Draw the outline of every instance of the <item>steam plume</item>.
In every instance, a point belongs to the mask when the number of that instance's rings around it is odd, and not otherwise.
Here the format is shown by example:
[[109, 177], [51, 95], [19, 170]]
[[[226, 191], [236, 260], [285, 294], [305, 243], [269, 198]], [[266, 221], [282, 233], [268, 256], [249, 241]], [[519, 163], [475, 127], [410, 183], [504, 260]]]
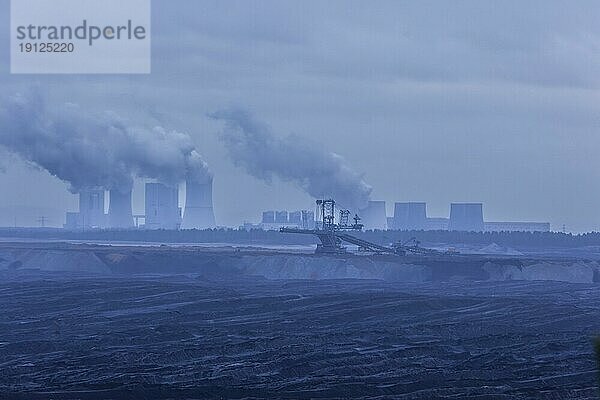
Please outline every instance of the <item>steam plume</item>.
[[23, 95], [17, 95], [0, 104], [0, 145], [33, 165], [43, 168], [60, 179], [69, 183], [71, 191], [76, 192], [85, 187], [96, 186], [126, 192], [131, 189], [134, 176], [155, 178], [165, 183], [176, 184], [191, 176], [211, 175], [206, 164], [201, 159], [188, 134], [167, 130], [161, 127], [148, 128], [131, 126], [114, 113], [93, 114], [86, 112], [76, 105], [68, 103], [52, 108], [45, 104], [44, 98], [35, 90]]
[[365, 182], [360, 174], [354, 171], [340, 155], [323, 150], [316, 144], [294, 135], [283, 138], [275, 136], [267, 125], [254, 119], [250, 114], [241, 110], [223, 110], [210, 115], [213, 119], [225, 121], [225, 129], [221, 137], [235, 164], [244, 168], [252, 175], [269, 183], [275, 175], [283, 180], [293, 182], [313, 197], [331, 196], [346, 207], [355, 208], [364, 207], [369, 199], [372, 188]]

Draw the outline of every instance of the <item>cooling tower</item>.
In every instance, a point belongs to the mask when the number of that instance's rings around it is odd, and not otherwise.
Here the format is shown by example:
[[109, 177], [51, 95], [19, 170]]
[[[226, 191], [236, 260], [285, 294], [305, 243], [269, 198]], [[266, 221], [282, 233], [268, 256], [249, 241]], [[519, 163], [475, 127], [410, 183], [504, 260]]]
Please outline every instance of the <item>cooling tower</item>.
[[300, 211], [292, 211], [294, 212], [290, 212], [289, 215], [288, 222], [291, 224], [295, 224], [299, 226], [303, 225], [302, 224], [302, 212]]
[[302, 228], [307, 229], [315, 229], [315, 214], [313, 211], [303, 210], [302, 212], [301, 210], [302, 216]]
[[276, 211], [275, 214], [275, 222], [278, 223], [288, 223], [289, 219], [288, 218], [288, 211]]
[[275, 215], [274, 211], [266, 211], [262, 213], [262, 223], [274, 223], [275, 221]]
[[426, 229], [427, 220], [426, 209], [426, 203], [422, 202], [406, 202], [404, 203], [395, 203], [394, 212], [394, 229], [407, 230], [422, 230]]
[[95, 188], [86, 188], [80, 191], [79, 196], [79, 205], [80, 209], [79, 216], [79, 226], [83, 228], [100, 228], [105, 226], [104, 201], [104, 197], [105, 193], [103, 188], [93, 187]]
[[383, 230], [387, 229], [387, 221], [385, 201], [369, 201], [367, 208], [360, 210], [358, 214], [361, 218], [361, 222], [364, 226], [365, 229], [376, 229]]
[[160, 183], [146, 183], [145, 188], [145, 229], [168, 229], [170, 230], [179, 229], [181, 223], [180, 212], [178, 202], [178, 187], [170, 187]]
[[109, 193], [108, 227], [113, 228], [126, 229], [134, 227], [134, 223], [132, 213], [132, 194], [131, 190], [124, 193], [113, 189]]
[[211, 178], [203, 183], [186, 181], [186, 203], [182, 226], [182, 229], [202, 229], [213, 228], [216, 226], [212, 199], [212, 186], [213, 180]]
[[454, 231], [471, 231], [480, 232], [484, 230], [484, 224], [482, 207], [482, 203], [452, 203], [450, 213], [449, 230]]

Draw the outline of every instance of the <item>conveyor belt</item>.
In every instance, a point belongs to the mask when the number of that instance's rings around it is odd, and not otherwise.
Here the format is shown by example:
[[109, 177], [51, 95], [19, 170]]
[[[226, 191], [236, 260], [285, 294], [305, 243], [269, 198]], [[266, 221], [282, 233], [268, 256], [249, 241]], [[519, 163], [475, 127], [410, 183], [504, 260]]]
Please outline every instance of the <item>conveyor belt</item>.
[[335, 235], [344, 241], [374, 252], [395, 254], [397, 252], [392, 248], [391, 248], [375, 244], [355, 237], [347, 234], [339, 233]]

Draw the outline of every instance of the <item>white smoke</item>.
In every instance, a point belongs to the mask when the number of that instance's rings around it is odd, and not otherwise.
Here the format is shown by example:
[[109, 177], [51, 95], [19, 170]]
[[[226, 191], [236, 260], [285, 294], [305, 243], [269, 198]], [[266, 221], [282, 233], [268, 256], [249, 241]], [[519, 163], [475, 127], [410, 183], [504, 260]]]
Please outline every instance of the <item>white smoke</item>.
[[186, 174], [186, 178], [190, 181], [200, 183], [204, 183], [208, 181], [212, 176], [207, 163], [203, 160], [201, 156], [196, 150], [192, 150], [192, 151], [186, 159], [187, 165]]
[[0, 145], [30, 163], [46, 170], [53, 175], [70, 184], [70, 189], [75, 192], [85, 187], [96, 186], [125, 192], [131, 189], [134, 177], [154, 178], [168, 184], [176, 184], [191, 176], [210, 175], [206, 164], [201, 159], [189, 135], [159, 127], [148, 128], [132, 126], [114, 113], [91, 114], [75, 104], [68, 103], [53, 107], [48, 106], [38, 91], [32, 91], [24, 95], [16, 95], [0, 104]]
[[280, 138], [274, 135], [266, 124], [256, 120], [247, 112], [236, 109], [219, 111], [209, 116], [225, 122], [225, 129], [221, 137], [235, 164], [244, 168], [252, 175], [269, 183], [275, 175], [283, 180], [293, 182], [314, 198], [330, 196], [346, 207], [357, 209], [367, 205], [372, 189], [363, 179], [362, 175], [353, 170], [342, 156], [323, 150], [317, 144], [295, 135]]

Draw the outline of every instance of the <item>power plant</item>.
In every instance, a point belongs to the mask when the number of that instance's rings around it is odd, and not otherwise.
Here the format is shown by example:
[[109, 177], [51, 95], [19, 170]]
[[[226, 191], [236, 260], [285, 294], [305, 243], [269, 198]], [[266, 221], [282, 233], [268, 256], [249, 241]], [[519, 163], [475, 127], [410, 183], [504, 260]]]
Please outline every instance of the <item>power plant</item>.
[[112, 228], [123, 229], [129, 229], [134, 227], [134, 223], [132, 209], [132, 191], [130, 190], [124, 192], [114, 189], [109, 191], [109, 201], [108, 222], [108, 226]]
[[181, 212], [179, 206], [179, 192], [178, 187], [170, 187], [161, 183], [146, 183], [145, 188], [145, 229], [166, 229], [171, 230], [178, 229], [181, 225]]
[[[174, 230], [179, 229], [208, 229], [216, 227], [213, 205], [212, 192], [213, 179], [211, 175], [200, 182], [188, 179], [186, 183], [186, 200], [184, 209], [179, 206], [179, 187], [156, 182], [145, 183], [145, 206], [143, 215], [136, 215], [136, 224], [132, 211], [132, 190], [121, 191], [116, 189], [106, 191], [100, 187], [86, 187], [79, 191], [79, 212], [67, 212], [64, 227], [68, 229], [131, 229], [135, 227], [151, 230], [156, 229]], [[423, 202], [394, 202], [393, 216], [387, 218], [385, 201], [369, 201], [366, 207], [355, 214], [361, 219], [361, 226], [368, 230], [439, 230], [485, 232], [517, 231], [536, 232], [550, 232], [550, 224], [546, 222], [489, 222], [484, 220], [483, 203], [451, 203], [449, 217], [428, 217], [427, 212], [427, 204]], [[310, 230], [315, 229], [318, 212], [303, 210], [292, 211], [282, 210], [263, 211], [261, 222], [257, 224], [245, 223], [242, 228], [249, 229], [278, 230], [283, 227]], [[108, 213], [105, 213], [105, 197], [108, 197]], [[138, 226], [137, 222], [140, 218], [145, 222]]]
[[484, 231], [483, 207], [483, 203], [452, 203], [450, 210], [449, 230], [454, 231], [469, 231], [480, 232]]
[[483, 203], [452, 203], [450, 206], [450, 217], [429, 217], [427, 214], [426, 202], [396, 202], [394, 208], [394, 215], [388, 218], [388, 228], [396, 230], [439, 230], [462, 231], [485, 232], [509, 232], [513, 231], [536, 232], [546, 232], [550, 231], [550, 224], [546, 222], [489, 222], [484, 220], [483, 207]]
[[275, 212], [273, 211], [264, 211], [262, 214], [262, 223], [265, 224], [274, 224], [275, 222]]
[[[140, 228], [153, 230], [160, 229], [171, 230], [180, 229], [204, 229], [216, 227], [212, 201], [212, 177], [201, 183], [189, 181], [186, 184], [186, 203], [182, 219], [182, 210], [179, 205], [179, 187], [156, 182], [145, 183], [145, 199], [144, 214], [134, 216], [144, 220], [144, 224]], [[109, 197], [108, 213], [105, 214], [105, 189], [100, 187], [83, 188], [79, 193], [79, 212], [67, 212], [64, 227], [71, 230], [84, 229], [131, 229], [135, 227], [134, 218], [132, 211], [132, 194], [131, 190], [123, 192], [115, 189], [108, 190]]]
[[78, 227], [100, 228], [105, 226], [105, 218], [104, 209], [105, 193], [104, 189], [96, 187], [89, 188], [85, 188], [79, 192], [79, 213], [76, 219], [75, 218]]
[[194, 181], [189, 178], [186, 182], [186, 204], [181, 229], [201, 229], [214, 228], [216, 225], [213, 207], [213, 200], [212, 191], [213, 179], [212, 176], [201, 182]]
[[262, 218], [261, 223], [257, 225], [247, 224], [245, 226], [246, 230], [250, 228], [268, 230], [279, 230], [282, 226], [309, 229], [313, 229], [315, 225], [315, 215], [314, 211], [304, 210], [291, 211], [283, 210], [278, 211], [264, 211], [262, 214]]
[[[387, 220], [384, 201], [370, 201], [367, 207], [360, 211], [368, 217], [362, 219], [357, 213], [351, 219], [351, 211], [344, 209], [339, 210], [339, 217], [336, 218], [336, 202], [332, 199], [317, 200], [317, 216], [314, 228], [282, 226], [278, 229], [281, 233], [315, 235], [319, 240], [316, 250], [316, 254], [343, 254], [348, 250], [343, 246], [344, 242], [358, 246], [358, 251], [379, 254], [390, 254], [403, 256], [411, 254], [430, 255], [453, 255], [458, 254], [454, 248], [445, 252], [420, 247], [420, 243], [414, 238], [406, 242], [399, 241], [388, 246], [374, 243], [348, 233], [353, 231], [359, 232], [369, 225], [361, 223], [366, 219], [371, 228], [378, 229], [384, 227], [383, 222]], [[452, 203], [450, 209], [450, 216], [446, 230], [478, 232], [484, 232], [483, 203]], [[396, 226], [425, 229], [427, 225], [426, 204], [422, 202], [411, 202], [409, 203], [396, 203], [394, 210], [395, 216], [389, 220]], [[534, 223], [535, 228], [546, 228], [544, 223]], [[263, 217], [270, 217], [272, 213], [264, 212]], [[519, 227], [525, 227], [525, 223], [515, 223]], [[492, 223], [501, 225], [508, 223]], [[412, 241], [412, 245], [407, 244]]]
[[282, 223], [284, 224], [289, 222], [289, 215], [288, 211], [276, 211], [275, 214], [275, 223]]
[[421, 230], [425, 230], [427, 227], [427, 223], [426, 202], [396, 202], [394, 206], [394, 217], [391, 219], [390, 229]]
[[[445, 231], [500, 232], [546, 232], [550, 231], [550, 223], [544, 222], [489, 222], [484, 220], [483, 209], [483, 203], [451, 203], [450, 208], [450, 217], [428, 217], [427, 212], [427, 204], [423, 202], [395, 202], [393, 216], [387, 217], [385, 201], [370, 201], [366, 208], [359, 210], [356, 214], [361, 218], [361, 224], [365, 230], [379, 230], [432, 231], [436, 230]], [[283, 210], [279, 211], [263, 211], [261, 222], [257, 224], [245, 223], [242, 228], [249, 229], [277, 230], [283, 227], [294, 228], [313, 229], [315, 222], [315, 213], [311, 211], [294, 211], [290, 212]]]
[[[152, 127], [131, 125], [114, 113], [99, 119], [94, 113], [78, 110], [68, 103], [55, 109], [47, 107], [44, 97], [33, 92], [24, 96], [16, 96], [6, 101], [5, 109], [19, 111], [6, 113], [5, 127], [6, 135], [0, 135], [0, 144], [13, 154], [28, 162], [41, 168], [69, 185], [69, 190], [79, 195], [79, 210], [67, 213], [64, 227], [70, 229], [203, 229], [216, 227], [212, 194], [213, 175], [195, 146], [192, 135], [157, 126]], [[394, 203], [394, 216], [387, 217], [385, 201], [370, 201], [373, 189], [343, 157], [318, 146], [300, 145], [295, 136], [283, 137], [272, 132], [269, 126], [246, 112], [237, 110], [222, 110], [209, 116], [225, 124], [221, 138], [230, 156], [251, 175], [258, 179], [269, 181], [272, 176], [296, 185], [312, 198], [333, 197], [360, 216], [365, 229], [488, 231], [512, 230], [545, 231], [550, 229], [549, 223], [523, 222], [484, 222], [482, 203], [453, 203], [450, 208], [450, 217], [427, 217], [425, 202]], [[280, 211], [266, 211], [258, 228], [271, 229], [273, 225], [311, 227], [316, 219], [306, 211]], [[143, 215], [132, 215], [132, 190], [135, 179], [153, 179], [145, 188], [146, 202]], [[185, 182], [185, 208], [180, 210], [178, 184]], [[73, 146], [68, 153], [64, 151], [65, 142]], [[97, 140], [100, 131], [104, 140]], [[46, 217], [40, 216], [42, 226]], [[38, 147], [31, 143], [44, 143]], [[161, 149], [159, 157], [155, 149]]]

